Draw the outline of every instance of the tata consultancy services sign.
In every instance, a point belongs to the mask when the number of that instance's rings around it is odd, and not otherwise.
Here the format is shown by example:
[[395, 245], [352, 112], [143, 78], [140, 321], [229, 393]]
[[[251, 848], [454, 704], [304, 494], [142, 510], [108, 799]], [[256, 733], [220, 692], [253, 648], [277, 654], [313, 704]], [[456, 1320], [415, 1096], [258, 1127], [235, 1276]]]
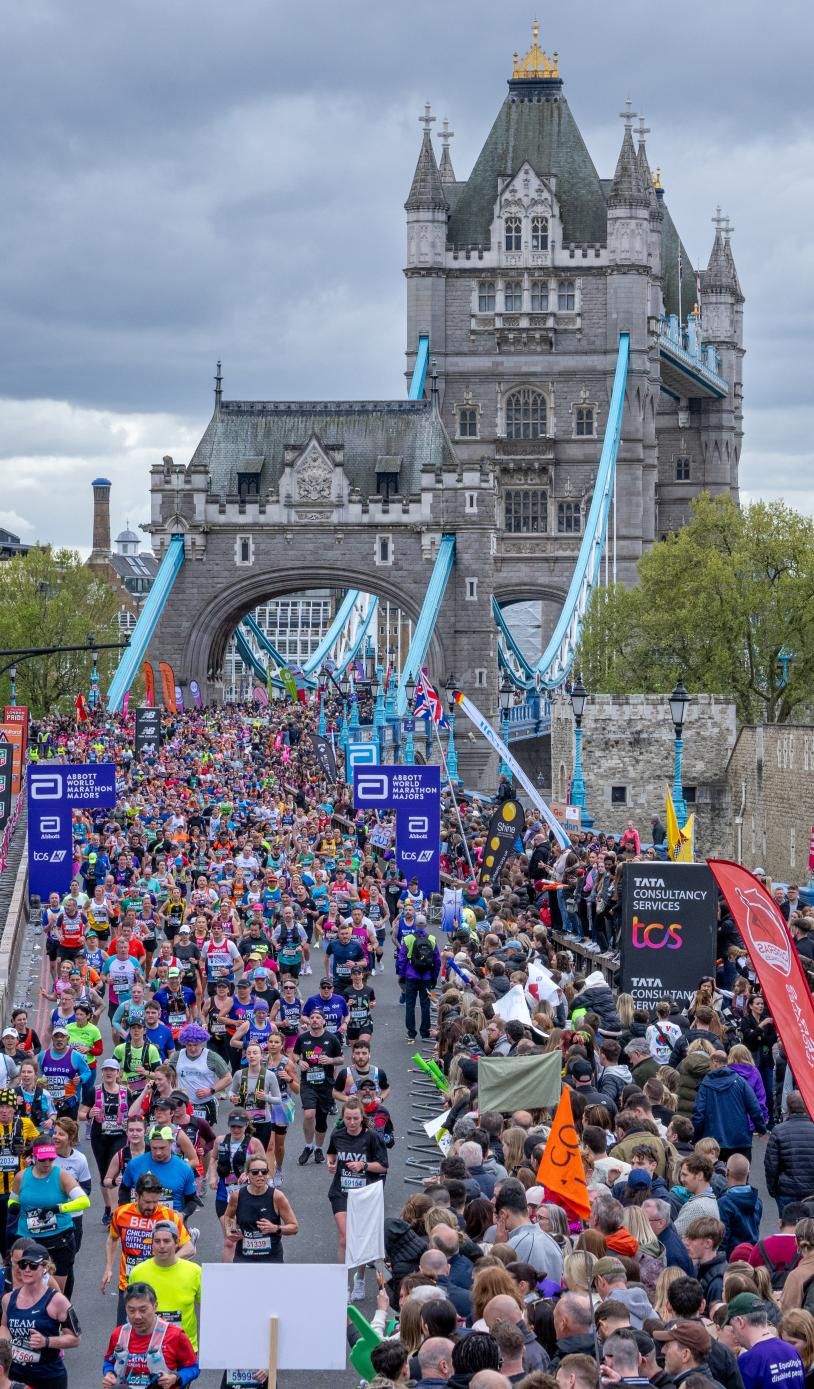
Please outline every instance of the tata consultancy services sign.
[[623, 908], [621, 950], [621, 989], [631, 993], [637, 1006], [651, 1009], [660, 998], [675, 999], [682, 1008], [694, 995], [701, 977], [714, 976], [716, 959], [717, 895], [712, 874], [706, 865], [652, 862], [637, 862], [624, 865], [623, 873]]
[[71, 877], [73, 840], [72, 835], [72, 809], [83, 807], [113, 807], [116, 803], [116, 770], [113, 764], [49, 764], [29, 768], [28, 789], [29, 893], [47, 900], [50, 891], [67, 892]]

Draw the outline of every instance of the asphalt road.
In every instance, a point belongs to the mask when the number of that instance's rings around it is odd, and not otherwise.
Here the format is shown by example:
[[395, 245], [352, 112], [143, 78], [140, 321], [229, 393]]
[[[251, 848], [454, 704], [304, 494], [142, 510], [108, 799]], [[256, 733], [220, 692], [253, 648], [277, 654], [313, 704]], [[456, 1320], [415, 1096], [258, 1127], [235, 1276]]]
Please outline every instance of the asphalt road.
[[[427, 1160], [412, 1147], [424, 1140], [413, 1117], [419, 1107], [432, 1105], [432, 1099], [420, 1092], [414, 1105], [410, 1089], [423, 1084], [408, 1060], [415, 1050], [407, 1041], [393, 968], [392, 949], [388, 946], [384, 975], [375, 976], [376, 1005], [373, 1061], [385, 1070], [392, 1089], [388, 1105], [393, 1117], [396, 1135], [386, 1187], [386, 1214], [396, 1214], [426, 1169], [411, 1164]], [[104, 1296], [98, 1288], [104, 1264], [105, 1233], [101, 1224], [102, 1207], [97, 1184], [90, 1212], [85, 1213], [85, 1236], [76, 1267], [77, 1275], [74, 1303], [83, 1328], [82, 1345], [66, 1357], [70, 1385], [91, 1389], [101, 1384], [102, 1355], [115, 1322], [115, 1292]], [[330, 1179], [325, 1166], [300, 1168], [295, 1160], [302, 1147], [299, 1110], [288, 1140], [285, 1189], [301, 1225], [298, 1236], [286, 1241], [285, 1254], [287, 1262], [314, 1263], [333, 1261], [336, 1252], [335, 1227], [326, 1195]], [[277, 1379], [281, 1389], [329, 1389], [355, 1389], [359, 1379], [351, 1367], [344, 1373], [282, 1372]], [[41, 964], [41, 937], [32, 929], [24, 952], [17, 998], [29, 1003], [32, 1018], [36, 1016]], [[204, 1208], [194, 1218], [201, 1232], [197, 1253], [201, 1262], [221, 1261], [222, 1239], [210, 1192]], [[764, 1202], [763, 1235], [777, 1227], [775, 1202], [766, 1193], [762, 1170], [766, 1138], [756, 1139], [752, 1180], [759, 1189]], [[313, 976], [301, 979], [302, 996], [316, 992], [322, 955], [315, 951]], [[203, 1372], [197, 1382], [204, 1389], [218, 1389], [220, 1372]], [[368, 1273], [368, 1297], [361, 1310], [369, 1317], [375, 1308], [374, 1278]], [[221, 1106], [218, 1130], [223, 1132], [226, 1106]], [[88, 1154], [96, 1185], [97, 1179], [92, 1157]], [[319, 1321], [315, 1316], [314, 1331], [318, 1335]], [[242, 1309], [235, 1307], [235, 1316], [239, 1320]]]
[[[392, 949], [388, 944], [384, 974], [371, 979], [376, 995], [373, 1061], [385, 1070], [392, 1088], [389, 1104], [397, 1134], [386, 1187], [386, 1214], [397, 1214], [412, 1187], [404, 1185], [405, 1177], [421, 1174], [405, 1166], [411, 1110], [408, 1085], [409, 1059], [415, 1048], [408, 1045], [393, 967]], [[103, 1295], [98, 1287], [104, 1265], [105, 1232], [101, 1224], [102, 1206], [94, 1163], [87, 1144], [80, 1142], [93, 1171], [94, 1189], [91, 1208], [84, 1216], [85, 1234], [77, 1262], [74, 1302], [83, 1330], [81, 1346], [65, 1357], [70, 1385], [90, 1389], [101, 1386], [103, 1353], [115, 1322], [116, 1292]], [[332, 1262], [336, 1255], [335, 1225], [327, 1197], [330, 1178], [325, 1165], [300, 1168], [295, 1161], [302, 1147], [299, 1110], [289, 1135], [285, 1169], [285, 1190], [299, 1219], [300, 1233], [284, 1243], [287, 1262], [306, 1263]], [[29, 1003], [32, 1019], [36, 1016], [41, 964], [40, 937], [30, 928], [16, 998]], [[201, 1229], [198, 1251], [200, 1263], [220, 1261], [222, 1248], [221, 1228], [215, 1215], [212, 1193], [207, 1194], [205, 1206], [192, 1220]], [[304, 1385], [350, 1389], [358, 1384], [358, 1377], [351, 1367], [344, 1374], [284, 1372], [277, 1377], [281, 1389], [304, 1389]], [[314, 952], [314, 975], [301, 979], [301, 994], [316, 993], [323, 955]], [[375, 1309], [374, 1275], [368, 1273], [368, 1299], [360, 1308], [369, 1317]], [[215, 1389], [220, 1383], [220, 1372], [203, 1372], [197, 1382], [204, 1389]], [[218, 1132], [224, 1131], [227, 1106], [221, 1105]], [[101, 1026], [109, 1040], [106, 1015]], [[318, 1316], [313, 1330], [318, 1334]]]

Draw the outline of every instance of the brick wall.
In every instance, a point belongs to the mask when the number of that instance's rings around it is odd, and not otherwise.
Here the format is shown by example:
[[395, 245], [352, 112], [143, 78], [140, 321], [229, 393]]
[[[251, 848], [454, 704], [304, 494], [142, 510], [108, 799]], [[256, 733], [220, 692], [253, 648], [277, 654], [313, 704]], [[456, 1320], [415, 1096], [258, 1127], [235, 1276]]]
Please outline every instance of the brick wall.
[[[665, 787], [672, 786], [674, 736], [666, 694], [621, 697], [590, 695], [583, 719], [583, 766], [589, 811], [599, 829], [619, 833], [632, 818], [645, 842], [650, 838], [653, 814], [665, 821]], [[695, 695], [688, 706], [684, 732], [683, 784], [695, 788], [696, 842], [698, 855], [731, 854], [733, 844], [731, 799], [726, 767], [736, 741], [735, 705], [726, 698]], [[556, 700], [552, 714], [551, 755], [553, 798], [567, 800], [567, 785], [573, 769], [573, 719], [569, 700]], [[625, 803], [613, 803], [612, 787], [625, 787]], [[814, 797], [814, 737], [812, 733], [812, 793]]]
[[809, 840], [814, 819], [814, 726], [784, 725], [745, 726], [740, 731], [728, 768], [734, 827], [734, 854], [740, 842], [742, 860], [748, 868], [763, 867], [770, 876], [785, 882], [807, 883]]

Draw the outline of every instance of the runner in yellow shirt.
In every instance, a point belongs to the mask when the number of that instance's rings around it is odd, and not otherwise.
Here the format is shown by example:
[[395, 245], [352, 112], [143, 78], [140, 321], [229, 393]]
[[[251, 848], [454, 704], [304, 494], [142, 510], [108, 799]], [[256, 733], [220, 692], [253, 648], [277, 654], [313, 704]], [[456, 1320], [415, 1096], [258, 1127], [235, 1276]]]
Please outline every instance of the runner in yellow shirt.
[[178, 1228], [173, 1222], [158, 1220], [153, 1228], [152, 1241], [152, 1257], [131, 1267], [129, 1282], [146, 1283], [154, 1289], [157, 1299], [158, 1315], [168, 1323], [180, 1325], [197, 1352], [198, 1346], [197, 1311], [199, 1310], [202, 1272], [200, 1266], [189, 1259], [180, 1259], [178, 1252], [180, 1236]]

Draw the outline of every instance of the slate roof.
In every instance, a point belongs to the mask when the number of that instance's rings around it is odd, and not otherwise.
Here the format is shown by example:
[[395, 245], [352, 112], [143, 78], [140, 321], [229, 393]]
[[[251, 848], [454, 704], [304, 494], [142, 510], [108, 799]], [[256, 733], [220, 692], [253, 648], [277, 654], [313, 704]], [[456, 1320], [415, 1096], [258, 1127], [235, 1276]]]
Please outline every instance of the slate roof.
[[719, 289], [731, 292], [742, 299], [742, 295], [730, 243], [718, 228], [706, 271], [702, 273], [702, 283], [705, 290]]
[[681, 313], [684, 322], [697, 300], [697, 288], [695, 272], [685, 247], [680, 241], [679, 235], [665, 202], [661, 199], [661, 207], [663, 212], [661, 257], [665, 314], [678, 314], [678, 251], [681, 244], [682, 260], [682, 280]]
[[400, 457], [400, 495], [405, 496], [420, 490], [421, 467], [439, 467], [457, 462], [442, 420], [430, 401], [320, 402], [222, 401], [209, 423], [189, 465], [206, 464], [210, 474], [210, 490], [214, 495], [237, 493], [237, 476], [245, 459], [264, 459], [260, 475], [260, 494], [279, 484], [285, 463], [285, 448], [304, 448], [313, 434], [327, 451], [343, 448], [342, 465], [350, 483], [365, 497], [377, 494], [376, 469], [378, 459]]
[[425, 130], [411, 188], [405, 207], [407, 211], [417, 210], [438, 209], [446, 210], [447, 202], [429, 131]]
[[630, 128], [626, 127], [607, 204], [627, 207], [644, 206], [649, 207], [649, 195], [645, 186], [633, 142]]
[[157, 573], [160, 562], [158, 558], [150, 552], [143, 552], [136, 555], [129, 555], [125, 556], [113, 553], [108, 558], [109, 563], [122, 581], [131, 578], [142, 579], [146, 578], [153, 579]]
[[455, 248], [490, 245], [490, 229], [501, 176], [513, 177], [526, 160], [540, 176], [556, 175], [556, 193], [563, 219], [563, 239], [566, 244], [605, 244], [607, 235], [606, 201], [600, 179], [564, 96], [556, 100], [519, 100], [506, 98], [461, 195], [457, 197], [448, 222], [448, 243]]

